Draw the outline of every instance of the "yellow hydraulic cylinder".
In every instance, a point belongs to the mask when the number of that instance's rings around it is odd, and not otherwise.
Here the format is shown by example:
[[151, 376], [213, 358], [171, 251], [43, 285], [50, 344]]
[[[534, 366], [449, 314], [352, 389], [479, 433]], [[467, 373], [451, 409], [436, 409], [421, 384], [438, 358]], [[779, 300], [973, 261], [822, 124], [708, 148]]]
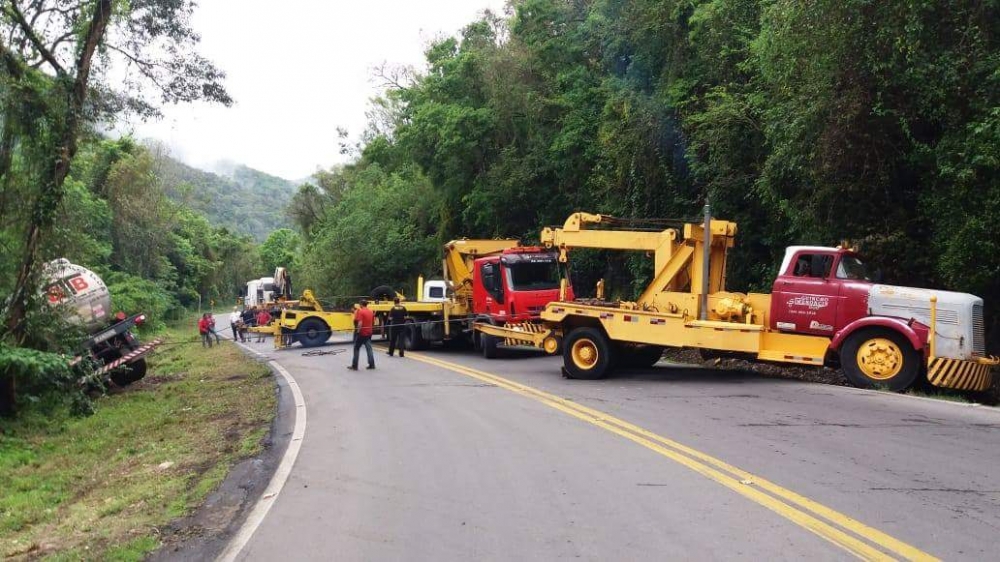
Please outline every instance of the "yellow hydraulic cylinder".
[[419, 275], [417, 282], [417, 294], [415, 297], [418, 302], [422, 300], [423, 296], [423, 290], [424, 280], [422, 275]]
[[936, 330], [937, 310], [937, 296], [931, 296], [930, 301], [930, 323], [929, 344], [930, 360], [935, 357]]

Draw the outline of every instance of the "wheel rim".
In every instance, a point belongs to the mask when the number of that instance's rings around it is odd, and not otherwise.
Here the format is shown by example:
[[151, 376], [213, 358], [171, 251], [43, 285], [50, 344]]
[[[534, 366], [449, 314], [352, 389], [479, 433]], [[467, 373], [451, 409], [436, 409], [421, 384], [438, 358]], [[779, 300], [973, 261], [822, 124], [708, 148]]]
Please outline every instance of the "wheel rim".
[[579, 368], [585, 370], [589, 370], [595, 366], [599, 358], [599, 352], [594, 342], [588, 339], [582, 339], [575, 341], [572, 347], [572, 358], [575, 365]]
[[557, 339], [553, 337], [548, 337], [543, 342], [543, 348], [546, 353], [551, 355], [555, 353], [558, 349], [559, 343]]
[[899, 374], [903, 366], [903, 356], [902, 351], [896, 343], [888, 339], [882, 338], [874, 338], [864, 342], [857, 352], [857, 365], [865, 376], [875, 380], [888, 380]]

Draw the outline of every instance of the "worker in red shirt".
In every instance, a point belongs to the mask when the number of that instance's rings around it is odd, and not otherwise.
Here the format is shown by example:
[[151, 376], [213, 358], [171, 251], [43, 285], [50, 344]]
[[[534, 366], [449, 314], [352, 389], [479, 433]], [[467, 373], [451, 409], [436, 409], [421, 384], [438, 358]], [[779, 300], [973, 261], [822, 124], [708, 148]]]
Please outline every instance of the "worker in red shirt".
[[[272, 320], [271, 316], [265, 308], [262, 306], [257, 314], [256, 321], [258, 327], [264, 327], [268, 325]], [[262, 332], [259, 332], [257, 342], [259, 343], [264, 341], [266, 337], [266, 334]]]
[[354, 370], [358, 370], [358, 364], [360, 348], [364, 346], [367, 352], [368, 364], [367, 369], [375, 369], [375, 364], [373, 351], [371, 343], [371, 338], [373, 333], [374, 317], [374, 312], [367, 308], [367, 300], [360, 300], [359, 307], [354, 313], [355, 335], [352, 364], [347, 369]]
[[198, 328], [203, 347], [212, 347], [212, 340], [210, 332], [209, 318], [209, 314], [205, 312], [198, 322]]

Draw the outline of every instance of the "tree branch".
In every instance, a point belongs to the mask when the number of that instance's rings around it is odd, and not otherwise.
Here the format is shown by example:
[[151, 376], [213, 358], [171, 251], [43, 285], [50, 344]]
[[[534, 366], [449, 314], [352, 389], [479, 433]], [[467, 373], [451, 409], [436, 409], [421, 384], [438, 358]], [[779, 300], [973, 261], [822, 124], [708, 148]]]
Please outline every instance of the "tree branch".
[[58, 61], [46, 47], [35, 33], [34, 30], [21, 12], [14, 1], [9, 3], [9, 8], [5, 8], [5, 12], [20, 26], [22, 30], [33, 46], [39, 53], [54, 69], [59, 75], [66, 75], [65, 71], [62, 66]]

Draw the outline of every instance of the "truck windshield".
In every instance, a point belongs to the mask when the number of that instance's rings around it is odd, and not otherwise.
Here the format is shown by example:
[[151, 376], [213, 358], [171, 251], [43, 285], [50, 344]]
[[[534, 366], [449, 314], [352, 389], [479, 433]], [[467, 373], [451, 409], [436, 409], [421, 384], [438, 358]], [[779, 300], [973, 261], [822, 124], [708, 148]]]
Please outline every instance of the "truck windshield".
[[837, 278], [843, 279], [862, 280], [871, 280], [868, 276], [864, 265], [857, 257], [849, 255], [843, 255], [837, 269]]
[[513, 290], [518, 291], [527, 291], [557, 289], [560, 285], [560, 277], [557, 262], [537, 262], [535, 263], [521, 263], [507, 264], [508, 279]]

